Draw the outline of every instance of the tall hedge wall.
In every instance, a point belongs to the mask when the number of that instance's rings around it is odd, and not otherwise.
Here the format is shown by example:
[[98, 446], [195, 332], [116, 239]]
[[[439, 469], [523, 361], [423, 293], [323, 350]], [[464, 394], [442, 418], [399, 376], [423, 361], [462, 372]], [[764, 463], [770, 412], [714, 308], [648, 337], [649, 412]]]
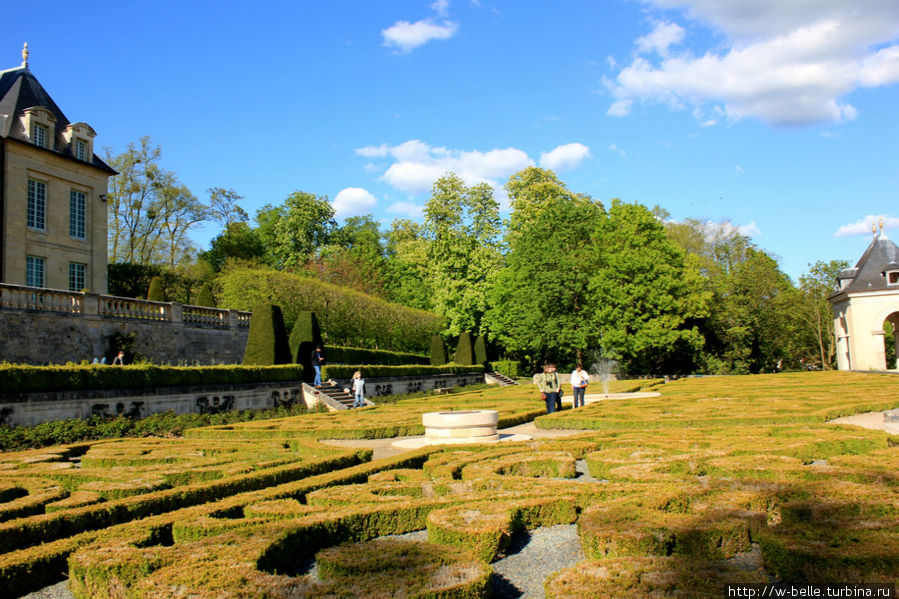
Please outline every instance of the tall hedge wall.
[[310, 278], [263, 268], [242, 268], [224, 272], [216, 281], [221, 289], [219, 306], [233, 309], [250, 310], [255, 303], [270, 301], [281, 306], [288, 329], [292, 327], [300, 311], [315, 311], [322, 329], [325, 344], [423, 353], [429, 350], [430, 336], [442, 328], [442, 318], [435, 314], [398, 305], [349, 289]]
[[332, 346], [325, 346], [324, 350], [327, 361], [331, 364], [369, 364], [398, 366], [405, 365], [430, 365], [430, 360], [426, 355], [402, 352], [394, 352], [383, 350], [375, 350], [360, 348]]
[[302, 367], [295, 365], [267, 366], [236, 366], [232, 365], [180, 367], [176, 366], [135, 365], [119, 366], [95, 365], [73, 365], [33, 366], [0, 364], [0, 394], [42, 391], [69, 391], [95, 389], [113, 389], [143, 387], [285, 381], [302, 379]]

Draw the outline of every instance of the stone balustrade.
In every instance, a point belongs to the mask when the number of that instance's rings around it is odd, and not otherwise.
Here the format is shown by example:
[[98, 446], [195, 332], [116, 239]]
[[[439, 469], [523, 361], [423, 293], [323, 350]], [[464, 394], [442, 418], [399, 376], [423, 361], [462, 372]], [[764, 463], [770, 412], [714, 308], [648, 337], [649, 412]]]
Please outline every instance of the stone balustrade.
[[92, 360], [108, 353], [110, 343], [120, 343], [120, 339], [129, 339], [131, 351], [140, 358], [163, 364], [234, 364], [242, 361], [252, 313], [188, 305], [172, 302], [157, 302], [97, 294], [0, 284], [0, 340], [0, 361], [28, 364], [58, 364], [73, 361]]
[[71, 313], [82, 313], [84, 304], [84, 294], [82, 293], [5, 284], [0, 284], [0, 307], [6, 308]]
[[252, 313], [248, 312], [180, 304], [175, 302], [158, 302], [91, 293], [73, 292], [6, 284], [0, 284], [0, 310], [33, 310], [95, 316], [111, 319], [121, 319], [178, 323], [188, 326], [211, 327], [226, 329], [248, 329]]

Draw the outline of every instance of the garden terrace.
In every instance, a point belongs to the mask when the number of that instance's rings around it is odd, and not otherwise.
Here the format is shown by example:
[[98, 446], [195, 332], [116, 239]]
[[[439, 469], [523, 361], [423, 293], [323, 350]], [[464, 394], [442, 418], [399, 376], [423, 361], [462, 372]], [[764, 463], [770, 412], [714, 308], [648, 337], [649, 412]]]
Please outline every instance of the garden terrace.
[[[0, 505], [6, 514], [1, 531], [0, 590], [12, 596], [56, 579], [67, 566], [75, 597], [190, 597], [399, 596], [484, 597], [491, 563], [509, 549], [509, 540], [522, 531], [560, 524], [576, 526], [587, 560], [550, 576], [545, 585], [548, 597], [685, 595], [716, 598], [725, 583], [779, 581], [795, 583], [894, 582], [899, 572], [899, 439], [882, 432], [825, 423], [835, 416], [899, 407], [893, 376], [872, 374], [805, 373], [684, 380], [657, 387], [660, 397], [603, 401], [582, 409], [537, 417], [537, 426], [584, 429], [573, 437], [507, 444], [428, 448], [369, 462], [370, 453], [322, 446], [315, 439], [338, 433], [354, 439], [409, 430], [424, 411], [494, 407], [510, 422], [528, 418], [539, 404], [533, 388], [509, 387], [408, 401], [338, 414], [322, 414], [190, 431], [193, 438], [108, 441], [4, 455], [0, 464]], [[379, 537], [426, 530], [431, 543]], [[750, 568], [738, 566], [750, 547], [761, 560]], [[313, 559], [318, 563], [318, 578], [307, 573]], [[597, 481], [577, 474], [584, 466]], [[373, 573], [379, 557], [388, 565]]]

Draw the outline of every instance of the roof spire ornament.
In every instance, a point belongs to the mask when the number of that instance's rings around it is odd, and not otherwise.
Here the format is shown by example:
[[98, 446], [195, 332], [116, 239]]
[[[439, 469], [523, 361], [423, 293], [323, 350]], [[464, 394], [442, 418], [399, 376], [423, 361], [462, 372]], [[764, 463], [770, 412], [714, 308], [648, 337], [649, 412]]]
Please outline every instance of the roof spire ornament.
[[877, 224], [872, 222], [872, 232], [876, 237], [877, 233]]
[[881, 217], [879, 217], [879, 225], [881, 236], [883, 235], [884, 225], [883, 218]]
[[23, 69], [28, 67], [28, 59], [29, 53], [28, 46], [27, 42], [25, 42], [21, 53], [23, 61], [22, 64]]

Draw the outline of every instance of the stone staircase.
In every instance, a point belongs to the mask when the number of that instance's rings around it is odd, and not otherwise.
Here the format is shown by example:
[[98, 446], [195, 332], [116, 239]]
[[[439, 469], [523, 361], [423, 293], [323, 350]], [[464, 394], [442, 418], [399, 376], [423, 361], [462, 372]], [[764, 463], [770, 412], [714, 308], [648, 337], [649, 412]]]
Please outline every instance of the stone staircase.
[[519, 383], [507, 376], [497, 372], [491, 372], [486, 375], [493, 379], [501, 386], [519, 385]]
[[326, 396], [331, 400], [343, 406], [347, 409], [351, 409], [355, 398], [351, 393], [342, 387], [330, 381], [325, 381], [321, 387], [315, 388], [315, 392]]

